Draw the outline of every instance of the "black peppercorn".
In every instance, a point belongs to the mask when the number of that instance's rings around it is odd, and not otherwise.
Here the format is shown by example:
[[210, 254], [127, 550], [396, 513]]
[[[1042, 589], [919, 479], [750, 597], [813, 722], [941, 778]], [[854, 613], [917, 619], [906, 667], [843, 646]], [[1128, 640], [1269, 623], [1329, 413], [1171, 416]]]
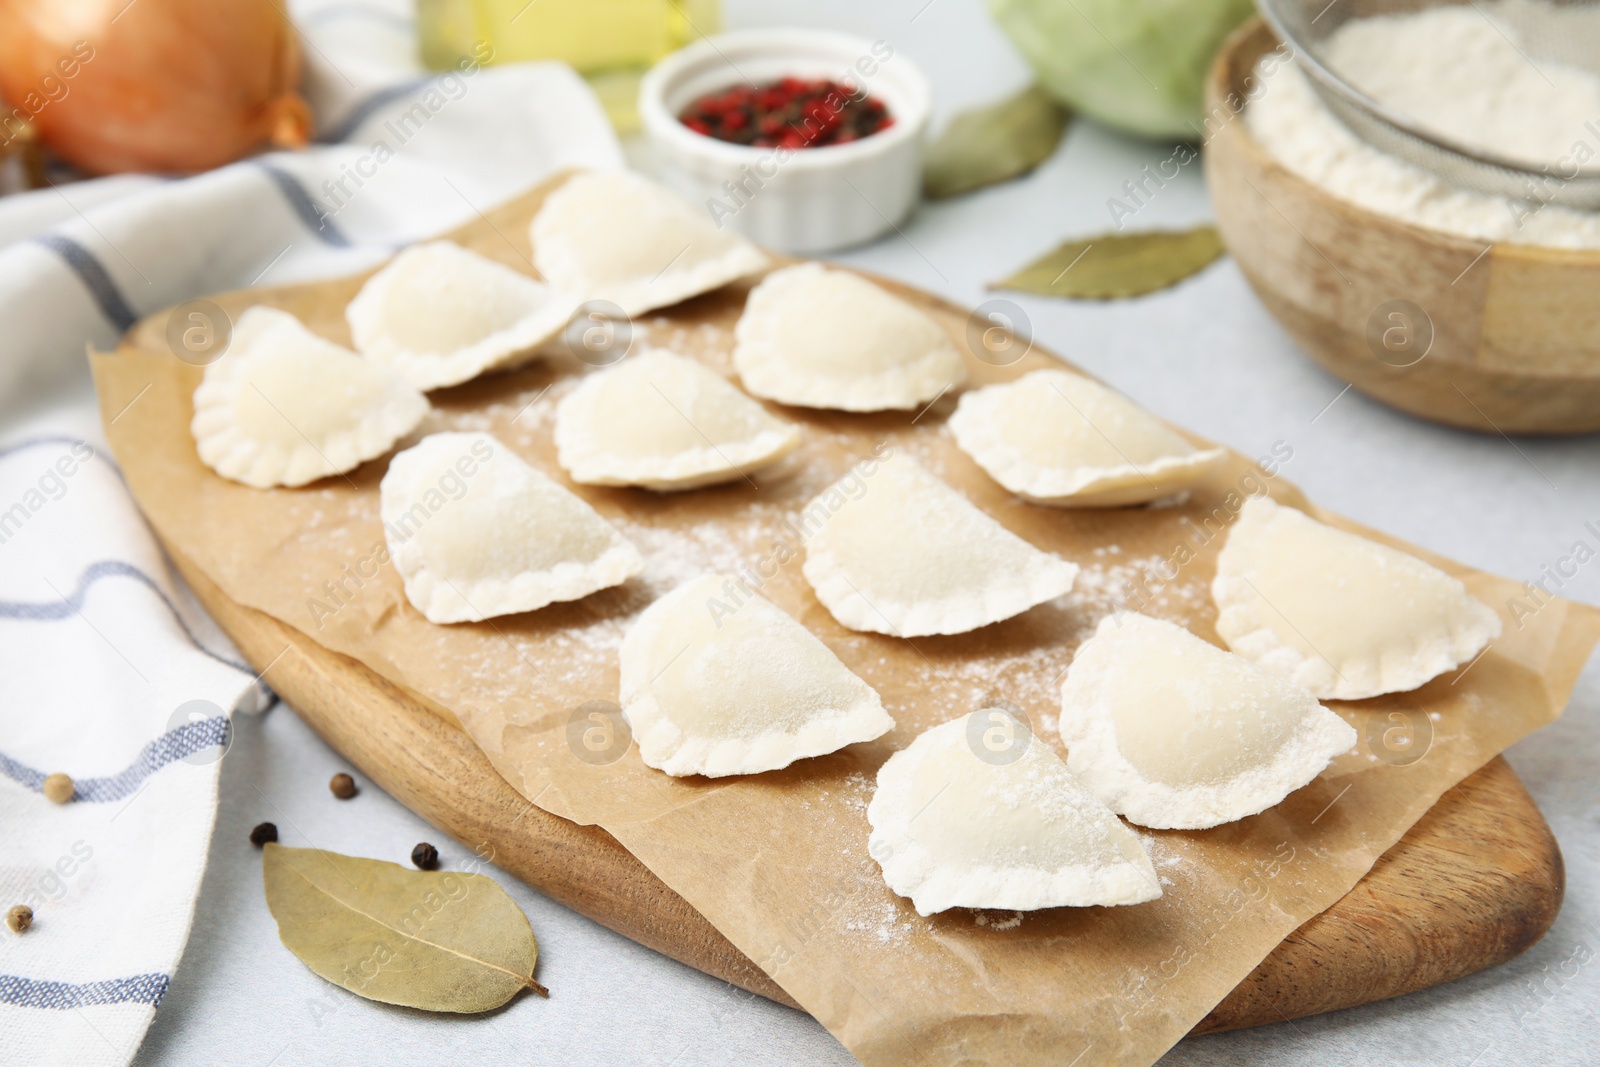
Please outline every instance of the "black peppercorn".
[[250, 843], [259, 848], [270, 842], [276, 842], [278, 838], [278, 830], [273, 822], [262, 822], [254, 827], [249, 836]]
[[416, 845], [412, 851], [411, 858], [414, 865], [421, 870], [429, 871], [437, 869], [439, 862], [439, 853], [434, 845], [424, 842]]
[[329, 787], [334, 796], [340, 799], [349, 799], [355, 796], [358, 790], [354, 780], [349, 774], [340, 772], [330, 779]]

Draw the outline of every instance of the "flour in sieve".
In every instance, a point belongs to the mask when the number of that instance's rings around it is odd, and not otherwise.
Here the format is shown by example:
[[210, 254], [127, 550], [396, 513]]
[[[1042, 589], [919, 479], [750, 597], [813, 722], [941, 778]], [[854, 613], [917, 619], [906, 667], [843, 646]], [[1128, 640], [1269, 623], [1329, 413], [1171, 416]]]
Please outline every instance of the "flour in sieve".
[[[1498, 151], [1551, 162], [1564, 158], [1591, 165], [1600, 155], [1600, 76], [1550, 63], [1533, 66], [1475, 6], [1493, 12], [1501, 5], [1439, 6], [1407, 15], [1351, 20], [1329, 38], [1329, 61], [1341, 75], [1439, 132]], [[1244, 112], [1249, 132], [1285, 167], [1347, 201], [1410, 223], [1480, 240], [1569, 248], [1600, 248], [1600, 213], [1562, 208], [1556, 182], [1538, 196], [1547, 205], [1464, 191], [1428, 172], [1389, 156], [1356, 137], [1323, 103], [1295, 61], [1255, 71], [1264, 87]], [[1600, 4], [1570, 14], [1593, 22], [1590, 33], [1600, 33]]]
[[[1575, 141], [1596, 139], [1586, 123], [1600, 124], [1600, 74], [1562, 63], [1535, 59], [1530, 43], [1520, 40], [1513, 19], [1496, 17], [1507, 8], [1505, 3], [1482, 5], [1443, 5], [1416, 11], [1353, 19], [1343, 24], [1324, 42], [1324, 64], [1369, 96], [1439, 136], [1536, 166], [1555, 165], [1572, 152]], [[1573, 7], [1568, 14], [1586, 15], [1596, 30], [1600, 30], [1600, 6]], [[1538, 7], [1553, 8], [1523, 0], [1517, 5], [1525, 15]]]

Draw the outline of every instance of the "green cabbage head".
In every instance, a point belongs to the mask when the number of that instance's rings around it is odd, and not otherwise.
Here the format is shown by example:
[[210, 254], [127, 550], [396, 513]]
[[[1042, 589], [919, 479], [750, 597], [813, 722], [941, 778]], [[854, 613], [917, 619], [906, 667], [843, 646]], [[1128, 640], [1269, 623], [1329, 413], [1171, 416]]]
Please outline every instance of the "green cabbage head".
[[1044, 87], [1070, 106], [1109, 125], [1148, 137], [1196, 139], [1201, 107], [1203, 80], [1210, 60], [1225, 37], [1254, 12], [1253, 0], [989, 0], [993, 15], [1036, 72]]

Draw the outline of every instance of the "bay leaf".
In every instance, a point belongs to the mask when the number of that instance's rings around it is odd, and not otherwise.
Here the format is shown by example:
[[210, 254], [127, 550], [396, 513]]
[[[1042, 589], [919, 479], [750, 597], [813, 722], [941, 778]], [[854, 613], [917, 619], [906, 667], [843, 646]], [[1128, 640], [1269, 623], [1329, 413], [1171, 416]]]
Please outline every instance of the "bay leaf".
[[284, 945], [319, 976], [367, 999], [432, 1011], [474, 1013], [500, 1007], [524, 988], [548, 997], [548, 991], [531, 977], [537, 960], [537, 943], [526, 915], [493, 879], [477, 874], [420, 871], [387, 862], [270, 843], [264, 848], [263, 875], [267, 902]]
[[1084, 299], [1111, 299], [1139, 296], [1171, 286], [1195, 274], [1218, 258], [1225, 250], [1217, 230], [1208, 224], [1186, 231], [1152, 231], [1137, 233], [1111, 233], [1084, 239], [1070, 240], [1003, 280], [988, 287]]
[[1070, 112], [1046, 93], [1037, 83], [1001, 103], [957, 114], [941, 137], [926, 150], [923, 179], [925, 195], [933, 199], [945, 198], [1014, 178], [1034, 169], [1054, 152], [1070, 119]]

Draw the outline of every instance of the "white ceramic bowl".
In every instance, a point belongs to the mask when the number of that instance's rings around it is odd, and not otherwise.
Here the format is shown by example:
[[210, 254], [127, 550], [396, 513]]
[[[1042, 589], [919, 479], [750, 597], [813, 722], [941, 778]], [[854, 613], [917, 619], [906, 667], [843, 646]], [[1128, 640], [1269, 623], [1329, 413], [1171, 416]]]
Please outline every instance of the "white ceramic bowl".
[[[731, 226], [760, 244], [788, 253], [816, 253], [862, 243], [889, 231], [912, 211], [920, 194], [923, 141], [930, 109], [929, 84], [915, 65], [885, 42], [824, 31], [776, 29], [732, 32], [701, 40], [663, 59], [643, 78], [638, 106], [661, 179], [691, 202], [703, 206], [720, 226]], [[895, 125], [881, 132], [847, 144], [787, 150], [736, 145], [690, 131], [676, 117], [698, 97], [750, 81], [760, 84], [788, 76], [854, 81], [886, 105]]]

